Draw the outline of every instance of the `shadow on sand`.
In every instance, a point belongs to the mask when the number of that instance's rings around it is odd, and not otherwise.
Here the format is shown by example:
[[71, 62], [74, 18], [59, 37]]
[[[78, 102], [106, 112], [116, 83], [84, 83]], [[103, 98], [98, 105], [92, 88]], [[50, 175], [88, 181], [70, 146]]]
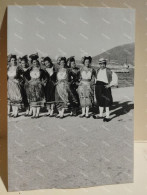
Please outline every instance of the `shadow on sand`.
[[111, 108], [111, 116], [114, 115], [111, 119], [113, 119], [126, 114], [129, 113], [133, 108], [134, 110], [134, 103], [131, 101], [128, 101], [124, 102], [121, 103], [119, 102], [114, 102]]

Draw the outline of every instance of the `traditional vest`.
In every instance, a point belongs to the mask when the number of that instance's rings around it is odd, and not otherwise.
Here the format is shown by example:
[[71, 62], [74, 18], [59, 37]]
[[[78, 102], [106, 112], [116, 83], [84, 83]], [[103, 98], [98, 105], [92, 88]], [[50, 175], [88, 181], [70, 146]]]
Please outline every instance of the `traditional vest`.
[[[112, 80], [112, 71], [108, 68], [106, 68], [106, 72], [108, 80], [108, 82], [109, 84]], [[97, 75], [100, 69], [100, 67], [97, 71], [97, 74], [95, 75]]]

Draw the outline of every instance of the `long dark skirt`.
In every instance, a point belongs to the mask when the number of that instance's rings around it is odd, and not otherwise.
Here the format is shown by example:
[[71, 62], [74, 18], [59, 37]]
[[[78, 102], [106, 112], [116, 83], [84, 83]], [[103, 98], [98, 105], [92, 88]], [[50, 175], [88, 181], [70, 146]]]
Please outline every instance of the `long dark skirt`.
[[71, 91], [74, 96], [74, 97], [76, 100], [76, 104], [72, 104], [70, 108], [73, 109], [79, 107], [80, 103], [78, 91], [78, 86], [75, 84], [71, 84], [70, 87]]
[[27, 93], [27, 91], [28, 87], [26, 83], [22, 86], [22, 96], [25, 109], [26, 108], [30, 107], [29, 106], [28, 98]]
[[55, 85], [53, 81], [49, 80], [46, 85], [45, 88], [45, 94], [46, 104], [51, 104], [55, 103]]
[[23, 102], [22, 91], [20, 83], [14, 79], [9, 79], [7, 84], [8, 90], [8, 105], [16, 106], [21, 107], [23, 106]]
[[58, 83], [56, 87], [55, 94], [55, 100], [57, 109], [60, 110], [63, 108], [68, 108], [69, 106], [76, 105], [77, 103], [77, 101], [72, 92], [70, 89], [69, 84], [67, 81], [62, 81]]
[[30, 105], [30, 106], [35, 107], [43, 107], [45, 102], [45, 97], [44, 88], [40, 80], [38, 79], [32, 79], [32, 81], [31, 79], [27, 85], [27, 93], [28, 101]]
[[95, 90], [96, 102], [97, 100], [97, 105], [101, 107], [110, 107], [112, 105], [113, 101], [112, 95], [111, 88], [105, 88], [105, 84], [106, 85], [108, 84], [100, 81], [97, 81], [96, 83]]

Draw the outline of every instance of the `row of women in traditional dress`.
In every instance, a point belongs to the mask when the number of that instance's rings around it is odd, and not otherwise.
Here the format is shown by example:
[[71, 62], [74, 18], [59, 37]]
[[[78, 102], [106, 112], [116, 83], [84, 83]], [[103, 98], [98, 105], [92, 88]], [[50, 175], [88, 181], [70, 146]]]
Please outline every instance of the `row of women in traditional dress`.
[[[53, 64], [50, 57], [41, 58], [40, 62], [38, 54], [33, 54], [28, 57], [32, 60], [29, 61], [27, 55], [22, 57], [18, 59], [16, 55], [9, 55], [8, 58], [8, 114], [11, 117], [18, 117], [20, 108], [23, 107], [26, 109], [25, 116], [31, 116], [31, 118], [40, 118], [40, 108], [46, 106], [48, 111], [46, 115], [50, 117], [56, 116], [58, 118], [64, 118], [64, 114], [66, 109], [70, 110], [70, 115], [77, 116], [77, 111], [80, 106], [82, 114], [78, 115], [82, 118], [84, 117], [89, 118], [89, 109], [93, 106], [94, 102], [98, 105], [99, 109], [99, 114], [97, 115], [93, 114], [93, 118], [98, 119], [104, 118], [102, 119], [108, 122], [110, 119], [109, 112], [109, 108], [112, 104], [113, 100], [111, 92], [111, 86], [118, 86], [118, 79], [116, 74], [106, 67], [107, 61], [101, 57], [98, 62], [100, 67], [96, 70], [91, 66], [92, 60], [92, 56], [83, 56], [82, 61], [83, 66], [80, 68], [77, 67], [76, 62], [74, 56], [67, 59], [64, 57], [58, 57], [57, 64]], [[104, 107], [106, 111], [106, 117], [103, 117]], [[55, 109], [56, 107], [58, 114], [54, 115]]]

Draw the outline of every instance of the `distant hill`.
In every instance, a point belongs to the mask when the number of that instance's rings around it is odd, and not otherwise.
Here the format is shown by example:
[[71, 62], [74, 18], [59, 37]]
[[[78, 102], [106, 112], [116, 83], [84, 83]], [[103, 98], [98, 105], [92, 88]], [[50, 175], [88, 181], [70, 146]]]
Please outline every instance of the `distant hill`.
[[98, 55], [93, 57], [93, 63], [97, 63], [99, 59], [100, 58], [102, 57], [107, 59], [109, 61], [107, 62], [111, 64], [115, 63], [113, 64], [123, 65], [127, 60], [127, 64], [135, 65], [134, 64], [134, 52], [135, 44], [133, 43], [129, 43], [131, 44], [126, 44], [118, 46], [106, 51], [107, 52], [104, 52]]

